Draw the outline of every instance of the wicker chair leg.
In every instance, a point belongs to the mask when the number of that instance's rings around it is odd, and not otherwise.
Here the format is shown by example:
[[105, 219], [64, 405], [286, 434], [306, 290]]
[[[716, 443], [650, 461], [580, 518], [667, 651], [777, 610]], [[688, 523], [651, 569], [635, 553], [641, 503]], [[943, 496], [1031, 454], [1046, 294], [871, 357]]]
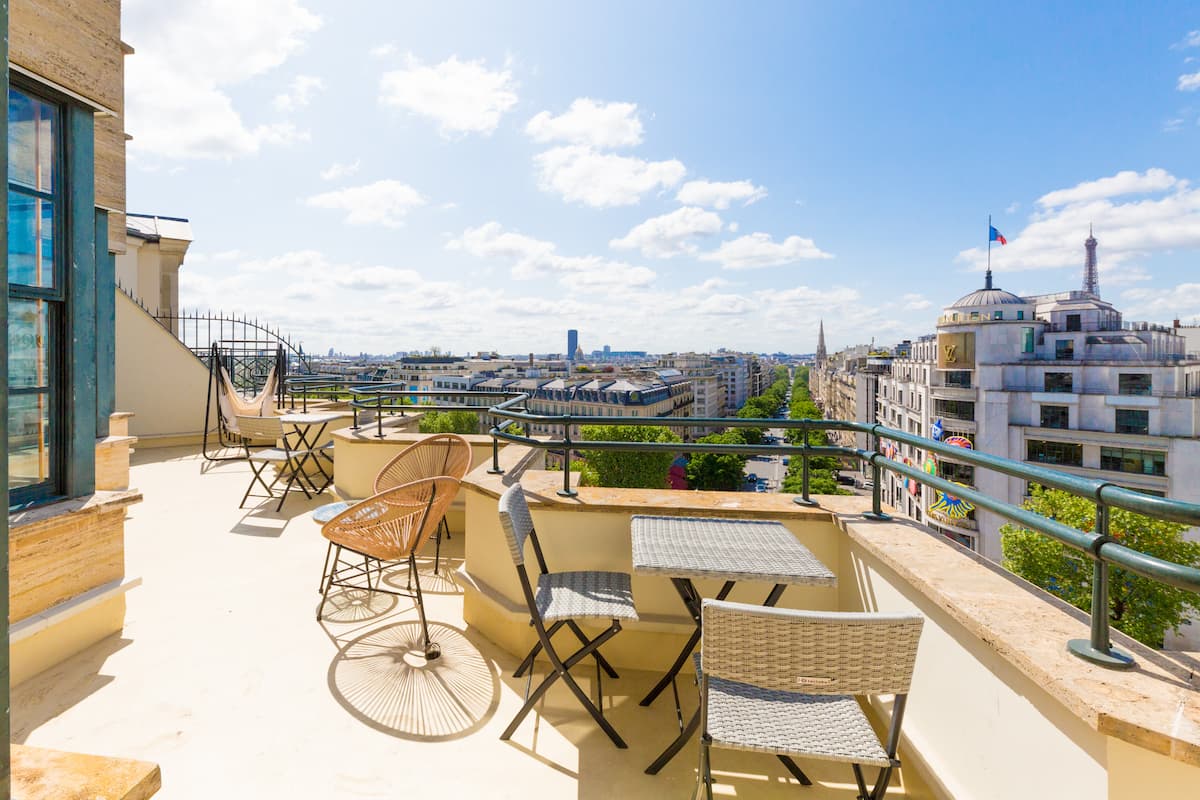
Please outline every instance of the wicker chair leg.
[[428, 626], [419, 579], [419, 574], [416, 570], [415, 559], [415, 554], [409, 554], [409, 560], [414, 580], [415, 598], [423, 633], [426, 660], [434, 660], [440, 657], [441, 653], [440, 646], [430, 640]]
[[859, 790], [859, 794], [857, 800], [871, 800], [860, 765], [853, 762], [852, 767]]
[[341, 546], [337, 545], [332, 564], [325, 581], [321, 601], [318, 607], [316, 617], [319, 623], [322, 619], [324, 606], [327, 600], [328, 593], [333, 583], [336, 574], [341, 552]]
[[442, 539], [442, 532], [440, 524], [437, 532], [435, 546], [435, 564], [434, 573], [436, 576], [439, 572], [440, 562], [440, 551]]
[[327, 546], [327, 550], [325, 558], [325, 563], [323, 567], [322, 575], [320, 584], [318, 588], [318, 593], [324, 593], [326, 581], [329, 571], [330, 565], [329, 563], [331, 554], [334, 546], [332, 542], [329, 542]]
[[697, 777], [697, 795], [703, 790], [703, 800], [713, 800], [710, 758], [710, 739], [706, 733], [700, 739], [700, 760]]
[[812, 782], [808, 777], [791, 758], [785, 755], [777, 755], [778, 758], [797, 781], [804, 786], [811, 786]]
[[895, 767], [890, 765], [881, 769], [876, 783], [870, 795], [870, 800], [882, 800], [887, 790], [894, 768]]
[[[615, 670], [599, 651], [594, 651], [593, 654], [599, 668], [603, 669], [606, 674], [611, 678], [616, 679], [620, 677]], [[569, 620], [565, 623], [575, 634], [582, 644], [586, 645], [589, 641], [584, 634], [578, 625], [574, 620]]]
[[[537, 655], [542, 649], [542, 644], [540, 639], [533, 647], [514, 672], [513, 677], [518, 678], [531, 668]], [[548, 629], [546, 634], [548, 638], [552, 637], [565, 623], [565, 621], [557, 621]], [[583, 644], [587, 644], [586, 639]]]

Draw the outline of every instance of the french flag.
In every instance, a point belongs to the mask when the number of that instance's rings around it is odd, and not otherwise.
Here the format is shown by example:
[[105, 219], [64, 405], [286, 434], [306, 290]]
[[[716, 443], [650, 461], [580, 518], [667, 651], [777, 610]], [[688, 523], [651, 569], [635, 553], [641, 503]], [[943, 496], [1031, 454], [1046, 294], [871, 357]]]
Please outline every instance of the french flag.
[[997, 241], [1002, 245], [1006, 245], [1008, 240], [993, 226], [989, 226], [989, 241]]

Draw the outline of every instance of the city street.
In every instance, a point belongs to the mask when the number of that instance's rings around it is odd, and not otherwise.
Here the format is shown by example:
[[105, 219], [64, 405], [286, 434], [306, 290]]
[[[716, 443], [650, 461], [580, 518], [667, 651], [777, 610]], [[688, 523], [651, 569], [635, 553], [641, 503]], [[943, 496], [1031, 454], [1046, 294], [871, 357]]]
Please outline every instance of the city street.
[[[744, 471], [746, 475], [754, 475], [759, 479], [766, 479], [767, 490], [771, 492], [778, 492], [789, 467], [783, 465], [781, 456], [759, 456], [747, 460]], [[767, 430], [767, 435], [779, 437], [782, 441], [785, 433], [784, 429], [772, 428]], [[742, 488], [747, 491], [755, 491], [755, 484], [747, 481]]]

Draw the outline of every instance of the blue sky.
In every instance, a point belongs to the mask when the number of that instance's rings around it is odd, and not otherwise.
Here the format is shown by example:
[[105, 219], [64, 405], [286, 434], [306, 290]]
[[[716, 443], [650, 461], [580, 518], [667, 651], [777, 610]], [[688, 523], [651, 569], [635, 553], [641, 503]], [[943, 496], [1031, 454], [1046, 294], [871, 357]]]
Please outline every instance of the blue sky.
[[997, 285], [1022, 294], [1078, 288], [1088, 222], [1100, 240], [1101, 293], [1135, 320], [1200, 319], [1200, 88], [1200, 12], [1194, 4], [780, 4], [642, 3], [405, 4], [303, 0], [198, 0], [184, 8], [151, 0], [125, 0], [123, 36], [137, 51], [126, 60], [129, 209], [191, 219], [196, 238], [181, 275], [181, 303], [248, 313], [291, 330], [312, 351], [481, 350], [554, 352], [574, 326], [585, 349], [812, 351], [821, 317], [831, 347], [931, 333], [939, 309], [980, 285], [988, 215], [1010, 242], [992, 253]]

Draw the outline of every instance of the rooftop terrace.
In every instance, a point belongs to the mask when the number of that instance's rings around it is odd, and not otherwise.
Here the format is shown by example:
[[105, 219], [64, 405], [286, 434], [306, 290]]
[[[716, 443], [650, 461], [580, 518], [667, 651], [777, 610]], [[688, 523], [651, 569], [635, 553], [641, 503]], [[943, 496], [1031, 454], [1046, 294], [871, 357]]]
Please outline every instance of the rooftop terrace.
[[[695, 787], [696, 749], [694, 741], [656, 777], [642, 771], [677, 732], [669, 694], [647, 709], [636, 703], [668, 664], [688, 628], [681, 606], [665, 578], [633, 577], [640, 618], [604, 649], [623, 676], [603, 683], [603, 709], [631, 747], [617, 751], [560, 684], [508, 743], [498, 737], [521, 704], [526, 681], [510, 677], [531, 637], [496, 516], [496, 497], [514, 479], [525, 485], [552, 567], [629, 569], [629, 516], [639, 513], [777, 518], [838, 575], [838, 588], [790, 587], [780, 605], [831, 610], [918, 610], [927, 617], [899, 756], [904, 764], [888, 797], [1147, 797], [1179, 792], [1200, 777], [1200, 660], [1185, 653], [1155, 653], [1116, 633], [1113, 639], [1139, 659], [1135, 670], [1113, 673], [1067, 654], [1065, 641], [1088, 635], [1088, 619], [958, 547], [901, 521], [865, 521], [871, 499], [819, 497], [816, 509], [795, 505], [789, 495], [579, 488], [576, 498], [560, 498], [561, 473], [541, 471], [538, 451], [511, 444], [499, 452], [505, 475], [489, 475], [483, 462], [469, 475], [450, 518], [455, 535], [442, 549], [450, 564], [435, 578], [431, 559], [422, 560], [428, 612], [444, 657], [428, 664], [421, 655], [416, 612], [408, 599], [348, 592], [332, 595], [323, 623], [314, 620], [325, 544], [308, 512], [330, 498], [289, 497], [279, 515], [270, 503], [241, 512], [236, 507], [250, 475], [243, 463], [207, 464], [190, 448], [146, 449], [133, 455], [131, 484], [144, 495], [126, 522], [126, 572], [144, 580], [129, 596], [124, 630], [13, 689], [12, 739], [23, 744], [157, 762], [162, 769], [162, 797], [390, 797], [412, 792], [450, 797], [685, 797]], [[800, 761], [817, 785], [802, 789], [772, 756], [720, 750], [713, 757], [718, 797], [853, 798], [853, 777], [845, 765]], [[389, 433], [382, 441], [365, 432], [336, 432], [338, 466], [378, 460], [414, 434]], [[764, 587], [741, 585], [732, 598], [760, 602]], [[869, 708], [881, 729], [888, 712], [886, 697]], [[685, 710], [696, 705], [690, 681], [679, 681]], [[577, 669], [581, 685], [595, 696], [594, 672]], [[490, 438], [477, 437], [477, 463], [490, 454]]]

